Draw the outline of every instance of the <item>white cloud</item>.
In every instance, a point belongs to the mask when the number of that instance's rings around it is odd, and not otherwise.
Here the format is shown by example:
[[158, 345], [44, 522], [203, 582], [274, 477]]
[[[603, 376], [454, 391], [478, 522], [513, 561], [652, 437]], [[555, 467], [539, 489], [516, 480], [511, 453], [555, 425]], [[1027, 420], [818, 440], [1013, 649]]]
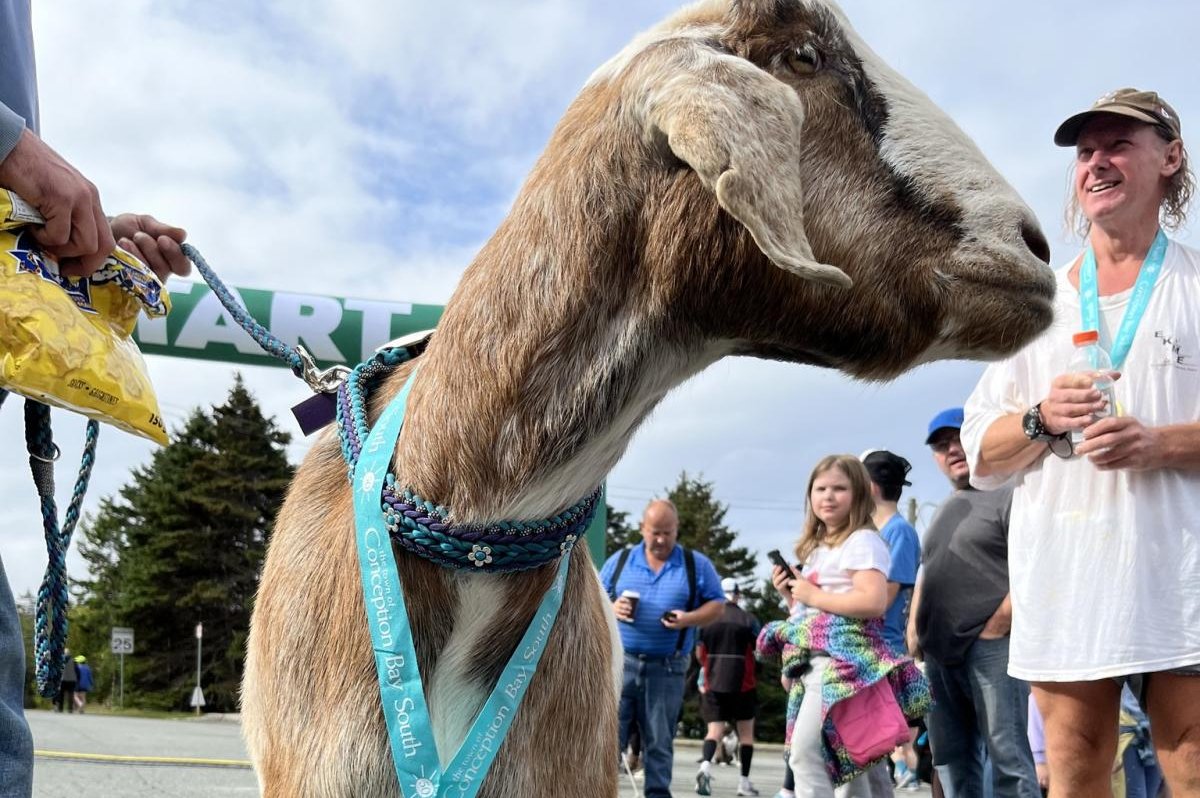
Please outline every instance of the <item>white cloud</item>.
[[[227, 282], [240, 286], [444, 303], [467, 262], [499, 222], [562, 110], [592, 70], [676, 4], [553, 0], [480, 4], [328, 2], [210, 3], [62, 0], [35, 7], [44, 136], [99, 185], [109, 211], [144, 210], [181, 224]], [[1060, 261], [1073, 251], [1058, 229], [1068, 154], [1049, 143], [1055, 123], [1110, 88], [1128, 84], [1158, 88], [1187, 120], [1200, 119], [1200, 107], [1189, 82], [1197, 12], [1181, 2], [1150, 2], [1135, 12], [1110, 0], [1080, 7], [1029, 1], [985, 5], [938, 0], [898, 4], [846, 0], [846, 13], [876, 50], [938, 101], [974, 138], [1036, 210]], [[614, 505], [634, 512], [685, 469], [715, 481], [719, 497], [733, 505], [728, 520], [755, 549], [788, 548], [801, 520], [797, 507], [812, 463], [823, 454], [884, 445], [914, 462], [910, 495], [936, 502], [948, 491], [922, 446], [926, 421], [937, 409], [962, 402], [980, 371], [976, 364], [932, 365], [887, 386], [867, 386], [814, 370], [739, 359], [718, 365], [669, 396], [636, 438], [612, 476]], [[0, 462], [0, 553], [16, 590], [36, 589], [45, 561], [36, 503], [19, 447], [10, 444]], [[222, 401], [234, 366], [149, 358], [167, 418], [177, 420], [195, 405]], [[150, 451], [150, 445], [105, 428], [88, 507], [115, 491]], [[284, 370], [248, 368], [246, 382], [285, 428], [291, 424], [287, 409], [305, 390]], [[64, 502], [83, 424], [55, 412], [65, 456], [58, 478]], [[0, 441], [22, 441], [17, 400], [0, 411]]]

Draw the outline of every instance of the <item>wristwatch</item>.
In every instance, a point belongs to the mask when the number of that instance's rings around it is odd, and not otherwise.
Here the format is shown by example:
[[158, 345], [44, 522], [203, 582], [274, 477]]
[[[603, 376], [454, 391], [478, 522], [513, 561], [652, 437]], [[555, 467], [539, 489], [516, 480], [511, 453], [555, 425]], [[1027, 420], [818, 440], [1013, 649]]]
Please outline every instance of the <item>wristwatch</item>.
[[1027, 438], [1032, 441], [1049, 442], [1060, 437], [1060, 436], [1049, 433], [1044, 424], [1040, 411], [1040, 402], [1029, 409], [1022, 417], [1022, 428]]
[[1058, 457], [1068, 459], [1074, 454], [1074, 448], [1069, 433], [1055, 434], [1050, 433], [1046, 428], [1040, 412], [1040, 402], [1029, 409], [1022, 417], [1022, 427], [1025, 435], [1030, 441], [1044, 442], [1048, 444], [1051, 452]]

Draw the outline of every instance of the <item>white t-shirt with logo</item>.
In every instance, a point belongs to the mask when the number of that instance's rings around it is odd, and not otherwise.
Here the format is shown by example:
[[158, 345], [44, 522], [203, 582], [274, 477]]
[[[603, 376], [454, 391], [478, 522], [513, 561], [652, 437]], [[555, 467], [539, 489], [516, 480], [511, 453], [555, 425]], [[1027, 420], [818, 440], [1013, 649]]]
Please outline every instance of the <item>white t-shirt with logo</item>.
[[[876, 530], [864, 528], [851, 533], [841, 544], [835, 547], [820, 545], [812, 552], [801, 570], [801, 577], [815, 582], [821, 589], [831, 593], [847, 593], [853, 589], [852, 575], [854, 571], [874, 569], [880, 571], [886, 576], [889, 571], [891, 560], [888, 547]], [[797, 603], [792, 607], [791, 618], [796, 619], [806, 611], [804, 605]]]
[[[1064, 460], [1049, 454], [1015, 476], [1008, 549], [1013, 613], [1009, 674], [1031, 681], [1081, 681], [1175, 668], [1200, 662], [1200, 470], [1101, 471], [1083, 456]], [[1172, 242], [1114, 391], [1121, 411], [1152, 427], [1200, 422], [1200, 252]], [[1003, 414], [1022, 413], [1048, 395], [1053, 378], [1066, 371], [1073, 352], [1072, 335], [1082, 328], [1078, 291], [1066, 279], [1071, 265], [1058, 269], [1054, 324], [1043, 335], [1012, 358], [990, 365], [969, 399], [961, 435], [973, 472], [978, 464], [982, 439], [989, 426]], [[1100, 299], [1101, 345], [1108, 350], [1128, 305], [1132, 290]], [[998, 487], [1004, 479], [972, 477], [973, 484], [984, 490]]]

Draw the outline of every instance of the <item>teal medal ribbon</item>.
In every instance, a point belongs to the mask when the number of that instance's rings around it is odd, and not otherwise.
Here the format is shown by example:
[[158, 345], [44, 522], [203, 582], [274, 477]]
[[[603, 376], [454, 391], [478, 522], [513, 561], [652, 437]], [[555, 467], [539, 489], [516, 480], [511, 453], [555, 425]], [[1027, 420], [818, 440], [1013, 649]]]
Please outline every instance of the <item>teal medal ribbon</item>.
[[[1134, 336], [1148, 305], [1155, 283], [1163, 265], [1169, 241], [1160, 228], [1144, 259], [1132, 291], [1130, 301], [1113, 341], [1110, 355], [1114, 369], [1120, 370], [1131, 347]], [[1099, 331], [1099, 297], [1097, 285], [1097, 267], [1093, 248], [1089, 246], [1084, 255], [1079, 274], [1079, 291], [1082, 321], [1082, 329]]]
[[404, 798], [475, 798], [498, 751], [543, 654], [563, 599], [572, 545], [565, 545], [555, 580], [457, 753], [442, 772], [391, 542], [385, 523], [381, 494], [403, 421], [415, 371], [373, 426], [355, 467], [352, 481], [357, 543], [364, 598], [392, 757]]

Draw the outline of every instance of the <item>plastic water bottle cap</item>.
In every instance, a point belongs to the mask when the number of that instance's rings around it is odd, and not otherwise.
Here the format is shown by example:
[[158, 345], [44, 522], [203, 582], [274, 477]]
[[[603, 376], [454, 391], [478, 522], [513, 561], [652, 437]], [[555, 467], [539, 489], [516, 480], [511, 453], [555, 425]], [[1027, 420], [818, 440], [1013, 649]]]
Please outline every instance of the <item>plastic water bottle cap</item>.
[[1098, 342], [1099, 338], [1099, 333], [1095, 330], [1085, 330], [1077, 333], [1073, 335], [1072, 339], [1075, 346], [1085, 345]]

